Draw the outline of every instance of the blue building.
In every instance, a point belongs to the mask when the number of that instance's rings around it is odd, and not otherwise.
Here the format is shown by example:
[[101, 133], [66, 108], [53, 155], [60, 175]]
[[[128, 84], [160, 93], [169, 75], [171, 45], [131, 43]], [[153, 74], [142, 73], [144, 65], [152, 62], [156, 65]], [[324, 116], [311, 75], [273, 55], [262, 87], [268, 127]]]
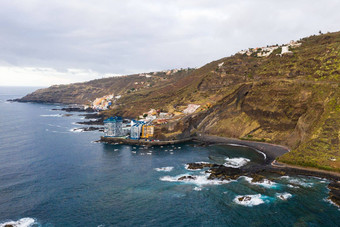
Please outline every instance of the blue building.
[[119, 137], [124, 136], [123, 133], [123, 127], [122, 129], [123, 120], [121, 117], [117, 117], [111, 117], [105, 120], [104, 121], [104, 136], [107, 137]]
[[142, 131], [142, 127], [144, 124], [145, 123], [138, 121], [134, 121], [134, 119], [131, 123], [131, 127], [130, 138], [132, 139], [136, 139], [136, 140], [140, 139]]

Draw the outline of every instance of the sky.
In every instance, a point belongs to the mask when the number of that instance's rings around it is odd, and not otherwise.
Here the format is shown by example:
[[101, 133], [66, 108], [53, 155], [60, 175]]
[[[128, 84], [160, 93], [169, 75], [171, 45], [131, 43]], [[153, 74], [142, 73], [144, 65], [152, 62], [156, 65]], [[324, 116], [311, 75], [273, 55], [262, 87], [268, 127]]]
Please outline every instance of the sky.
[[55, 84], [65, 84], [112, 76], [164, 70], [176, 68], [199, 67], [214, 60], [235, 54], [237, 51], [251, 47], [258, 47], [274, 44], [282, 44], [321, 32], [332, 32], [340, 30], [340, 0], [334, 0], [169, 0], [42, 0], [0, 0], [0, 86], [49, 86]]

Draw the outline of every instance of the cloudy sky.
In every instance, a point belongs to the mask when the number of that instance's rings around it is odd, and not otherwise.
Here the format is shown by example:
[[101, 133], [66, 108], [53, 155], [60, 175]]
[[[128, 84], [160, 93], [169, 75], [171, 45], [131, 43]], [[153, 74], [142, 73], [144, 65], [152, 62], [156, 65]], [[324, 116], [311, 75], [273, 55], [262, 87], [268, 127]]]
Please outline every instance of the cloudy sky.
[[340, 30], [340, 1], [336, 0], [173, 0], [99, 0], [0, 0], [0, 85], [45, 86], [82, 81], [103, 77], [186, 67], [199, 67], [211, 61], [233, 54], [243, 48], [286, 43], [292, 40], [318, 33], [319, 29], [323, 32]]

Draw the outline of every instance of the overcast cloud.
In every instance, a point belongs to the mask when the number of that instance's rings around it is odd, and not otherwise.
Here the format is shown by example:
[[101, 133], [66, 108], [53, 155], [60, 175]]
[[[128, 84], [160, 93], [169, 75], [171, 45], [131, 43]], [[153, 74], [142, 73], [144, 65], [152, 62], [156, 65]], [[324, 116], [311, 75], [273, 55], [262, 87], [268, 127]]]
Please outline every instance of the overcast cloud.
[[108, 76], [114, 74], [127, 74], [185, 67], [199, 67], [211, 61], [230, 55], [244, 48], [286, 43], [291, 40], [315, 34], [320, 30], [324, 32], [340, 30], [340, 0], [284, 0], [280, 1], [268, 0], [152, 0], [126, 0], [122, 1], [106, 0], [0, 0], [0, 85], [32, 85], [43, 86], [81, 81]]

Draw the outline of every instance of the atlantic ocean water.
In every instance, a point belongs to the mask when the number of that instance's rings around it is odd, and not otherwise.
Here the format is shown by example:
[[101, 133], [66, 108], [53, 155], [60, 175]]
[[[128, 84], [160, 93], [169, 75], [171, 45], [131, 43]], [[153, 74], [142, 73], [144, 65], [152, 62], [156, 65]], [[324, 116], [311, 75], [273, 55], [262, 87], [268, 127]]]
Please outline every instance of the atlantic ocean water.
[[[83, 127], [74, 123], [82, 120], [81, 113], [73, 113], [69, 117], [65, 112], [52, 110], [59, 107], [55, 105], [9, 102], [5, 100], [22, 97], [36, 88], [28, 88], [0, 87], [0, 226], [11, 224], [19, 226], [295, 226], [340, 226], [340, 209], [327, 200], [328, 195], [327, 180], [300, 176], [267, 176], [268, 180], [261, 184], [251, 183], [251, 179], [242, 177], [234, 181], [209, 181], [204, 171], [191, 171], [186, 169], [186, 162], [207, 162], [223, 164], [235, 167], [256, 162], [260, 164], [263, 160], [263, 155], [249, 148], [233, 146], [213, 146], [201, 147], [191, 143], [151, 148], [121, 145], [108, 145], [94, 142], [101, 137], [101, 132], [83, 132], [73, 129]], [[194, 175], [196, 180], [178, 181], [179, 177], [185, 175]], [[251, 200], [241, 202], [238, 197], [248, 195]]]

